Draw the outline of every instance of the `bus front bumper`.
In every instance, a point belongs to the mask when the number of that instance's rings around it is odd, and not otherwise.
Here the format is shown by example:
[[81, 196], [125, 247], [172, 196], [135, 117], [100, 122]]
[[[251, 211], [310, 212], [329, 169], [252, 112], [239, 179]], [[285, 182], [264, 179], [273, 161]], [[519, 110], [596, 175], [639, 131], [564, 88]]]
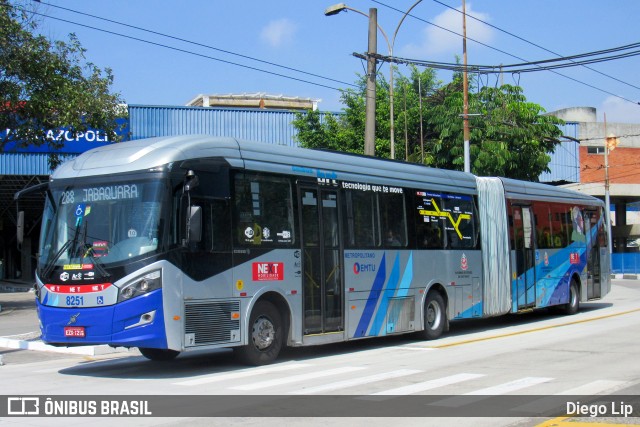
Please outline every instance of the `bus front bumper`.
[[47, 344], [58, 346], [103, 345], [133, 347], [143, 347], [167, 349], [167, 343], [162, 300], [162, 290], [158, 289], [147, 294], [108, 307], [52, 307], [36, 302], [38, 315], [40, 320], [41, 338]]

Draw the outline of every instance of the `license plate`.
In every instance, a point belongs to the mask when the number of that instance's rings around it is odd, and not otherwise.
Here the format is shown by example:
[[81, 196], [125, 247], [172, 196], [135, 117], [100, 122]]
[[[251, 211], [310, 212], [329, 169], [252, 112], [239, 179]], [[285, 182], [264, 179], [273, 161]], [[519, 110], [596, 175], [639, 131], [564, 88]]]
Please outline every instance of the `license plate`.
[[79, 326], [77, 327], [64, 327], [64, 336], [67, 337], [83, 338], [86, 336], [85, 333], [85, 327]]

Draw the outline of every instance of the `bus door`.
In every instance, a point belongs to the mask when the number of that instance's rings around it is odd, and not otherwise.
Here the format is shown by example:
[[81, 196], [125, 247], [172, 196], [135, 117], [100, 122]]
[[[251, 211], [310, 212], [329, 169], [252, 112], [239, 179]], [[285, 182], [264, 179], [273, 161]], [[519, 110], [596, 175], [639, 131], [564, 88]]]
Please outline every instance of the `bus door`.
[[597, 298], [601, 298], [600, 256], [600, 246], [598, 236], [592, 236], [592, 228], [598, 226], [597, 221], [598, 219], [596, 211], [584, 210], [584, 222], [586, 241], [587, 246], [586, 250], [587, 272], [587, 299]]
[[305, 335], [320, 334], [343, 331], [343, 284], [341, 262], [338, 191], [334, 189], [314, 186], [299, 186], [299, 200], [301, 223], [303, 294], [304, 306], [303, 326]]
[[536, 287], [535, 267], [536, 261], [535, 253], [534, 218], [530, 206], [513, 206], [513, 225], [516, 259], [517, 293], [517, 304], [518, 310], [528, 308], [535, 307]]

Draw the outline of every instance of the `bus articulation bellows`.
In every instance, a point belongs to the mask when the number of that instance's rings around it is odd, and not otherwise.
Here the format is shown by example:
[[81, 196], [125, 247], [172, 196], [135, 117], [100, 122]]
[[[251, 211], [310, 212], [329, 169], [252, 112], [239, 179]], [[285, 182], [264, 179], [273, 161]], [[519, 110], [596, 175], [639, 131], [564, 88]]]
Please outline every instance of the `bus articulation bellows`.
[[137, 348], [151, 360], [169, 360], [184, 351], [233, 347], [241, 359], [250, 364], [272, 363], [284, 346], [305, 346], [414, 332], [429, 340], [440, 337], [453, 319], [482, 318], [553, 306], [570, 314], [577, 312], [580, 302], [604, 297], [610, 289], [608, 231], [601, 200], [561, 188], [509, 179], [477, 177], [469, 174], [359, 156], [198, 135], [147, 139], [95, 148], [60, 166], [50, 178], [42, 222], [36, 278], [37, 304], [43, 342], [60, 346], [99, 344]]

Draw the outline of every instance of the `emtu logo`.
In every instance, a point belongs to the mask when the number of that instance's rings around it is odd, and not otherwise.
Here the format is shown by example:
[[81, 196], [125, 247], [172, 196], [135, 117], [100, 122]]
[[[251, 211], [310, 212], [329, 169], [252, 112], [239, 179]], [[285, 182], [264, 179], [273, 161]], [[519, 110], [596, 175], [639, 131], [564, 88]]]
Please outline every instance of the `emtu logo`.
[[375, 272], [376, 268], [375, 264], [361, 264], [356, 262], [353, 266], [353, 270], [354, 274], [358, 275], [361, 272]]

